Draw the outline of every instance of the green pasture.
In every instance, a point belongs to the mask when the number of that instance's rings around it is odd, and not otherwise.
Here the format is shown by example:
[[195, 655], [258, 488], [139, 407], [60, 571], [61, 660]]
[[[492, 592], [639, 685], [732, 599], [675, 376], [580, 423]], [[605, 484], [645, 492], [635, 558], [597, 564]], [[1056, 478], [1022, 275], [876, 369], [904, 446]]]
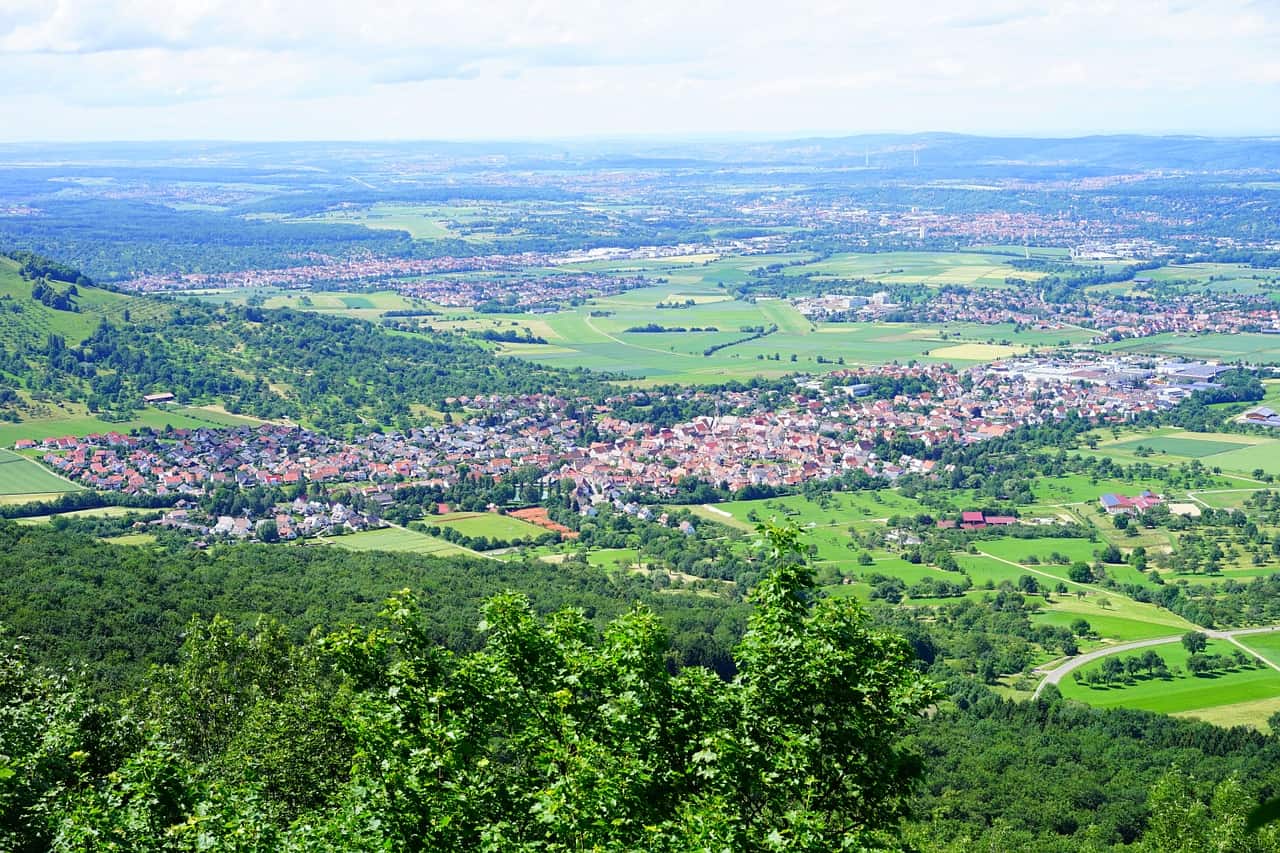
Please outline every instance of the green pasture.
[[56, 475], [38, 463], [32, 460], [8, 450], [0, 449], [0, 495], [33, 495], [60, 492], [79, 491], [83, 488]]
[[324, 538], [324, 543], [352, 551], [373, 551], [404, 552], [436, 556], [453, 556], [460, 555], [479, 556], [476, 552], [421, 532], [400, 528], [389, 527]]
[[332, 211], [308, 217], [306, 221], [315, 221], [361, 225], [368, 228], [406, 231], [415, 239], [430, 239], [455, 238], [460, 236], [451, 226], [450, 222], [463, 216], [479, 214], [479, 208], [473, 207], [451, 208], [447, 206], [381, 203], [377, 203], [364, 207]]
[[[79, 343], [93, 333], [104, 317], [119, 322], [127, 309], [131, 318], [139, 321], [153, 319], [171, 312], [172, 306], [155, 299], [130, 296], [89, 286], [77, 286], [79, 295], [73, 298], [77, 311], [55, 310], [36, 301], [31, 296], [33, 283], [20, 277], [18, 263], [0, 256], [0, 340], [10, 344], [40, 345], [52, 334], [63, 336], [69, 345]], [[70, 285], [58, 282], [53, 284], [54, 289], [65, 292]]]
[[774, 519], [781, 523], [792, 522], [804, 528], [847, 526], [854, 523], [886, 519], [894, 515], [911, 515], [926, 512], [926, 507], [890, 488], [875, 491], [833, 492], [813, 500], [800, 495], [744, 501], [733, 501], [716, 504], [717, 509], [729, 513], [736, 520], [754, 524], [753, 517], [763, 521]]
[[[1071, 677], [1064, 678], [1059, 686], [1063, 695], [1099, 707], [1126, 707], [1165, 713], [1186, 712], [1269, 699], [1280, 696], [1280, 673], [1266, 666], [1228, 671], [1208, 676], [1196, 676], [1185, 673], [1187, 654], [1179, 641], [1153, 647], [1171, 668], [1177, 667], [1181, 673], [1168, 679], [1141, 679], [1131, 685], [1104, 687], [1093, 687], [1075, 683]], [[1230, 654], [1237, 647], [1224, 641], [1209, 641], [1208, 652], [1216, 654]], [[1099, 663], [1087, 665], [1086, 670], [1098, 667]]]
[[1016, 583], [1018, 578], [1029, 573], [1023, 569], [986, 556], [963, 553], [958, 553], [953, 555], [957, 563], [970, 578], [975, 588], [985, 587], [989, 581], [995, 587], [1006, 581]]
[[1161, 484], [1157, 481], [1127, 480], [1094, 477], [1084, 474], [1071, 473], [1059, 476], [1035, 478], [1032, 484], [1033, 493], [1038, 503], [1045, 505], [1089, 503], [1096, 504], [1101, 494], [1112, 493], [1135, 495], [1147, 489], [1158, 492]]
[[1026, 539], [1011, 537], [1004, 537], [999, 539], [983, 540], [974, 543], [980, 551], [995, 557], [1026, 565], [1028, 558], [1035, 557], [1040, 564], [1030, 563], [1034, 568], [1056, 575], [1060, 573], [1065, 578], [1067, 565], [1050, 565], [1050, 556], [1056, 552], [1070, 561], [1081, 560], [1092, 562], [1095, 558], [1095, 552], [1105, 548], [1104, 542], [1091, 542], [1086, 539], [1058, 537]]
[[1154, 282], [1174, 283], [1182, 285], [1189, 290], [1254, 295], [1273, 292], [1280, 287], [1280, 269], [1252, 267], [1244, 264], [1202, 262], [1178, 265], [1168, 265], [1152, 271], [1144, 271], [1137, 276], [1150, 279]]

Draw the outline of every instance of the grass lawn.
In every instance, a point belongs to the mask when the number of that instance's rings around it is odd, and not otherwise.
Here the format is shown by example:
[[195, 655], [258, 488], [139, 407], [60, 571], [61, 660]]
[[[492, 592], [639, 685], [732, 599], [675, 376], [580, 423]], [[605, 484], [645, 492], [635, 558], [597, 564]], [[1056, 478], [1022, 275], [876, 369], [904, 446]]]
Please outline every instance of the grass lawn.
[[958, 564], [970, 578], [975, 587], [984, 587], [988, 581], [997, 586], [1005, 580], [1015, 584], [1020, 576], [1027, 574], [1027, 572], [1009, 564], [985, 556], [962, 553], [956, 553], [954, 556]]
[[1027, 565], [1027, 559], [1034, 556], [1039, 562], [1029, 564], [1040, 570], [1066, 578], [1067, 565], [1051, 565], [1049, 556], [1056, 553], [1071, 561], [1080, 560], [1091, 562], [1096, 552], [1106, 547], [1103, 542], [1091, 542], [1086, 539], [1052, 537], [1048, 538], [1024, 539], [1012, 537], [1004, 537], [999, 539], [983, 540], [974, 543], [978, 550], [992, 556]]
[[633, 567], [636, 563], [637, 553], [634, 549], [620, 548], [613, 549], [601, 549], [589, 551], [587, 555], [587, 561], [589, 565], [610, 570]]
[[[775, 517], [779, 522], [792, 521], [803, 528], [843, 526], [902, 514], [909, 515], [925, 512], [925, 506], [889, 488], [875, 491], [843, 492], [832, 493], [820, 500], [810, 500], [801, 495], [745, 501], [733, 501], [716, 504], [715, 509], [728, 513], [738, 522], [753, 525], [750, 514], [764, 521]], [[716, 512], [707, 517], [725, 519]]]
[[83, 488], [56, 475], [38, 463], [8, 450], [0, 449], [0, 495], [12, 496], [17, 495], [33, 495], [60, 492], [79, 491]]
[[406, 552], [436, 556], [450, 556], [459, 555], [480, 556], [475, 552], [421, 532], [398, 528], [384, 528], [325, 538], [322, 542], [352, 551], [373, 551]]
[[457, 512], [446, 515], [429, 516], [422, 522], [429, 526], [436, 525], [452, 528], [467, 536], [513, 541], [533, 539], [547, 531], [543, 528], [518, 519], [496, 513], [477, 513]]
[[1135, 495], [1148, 488], [1159, 493], [1160, 483], [1154, 479], [1150, 481], [1132, 480], [1120, 480], [1093, 477], [1083, 474], [1068, 474], [1060, 476], [1038, 477], [1032, 483], [1033, 493], [1038, 503], [1047, 505], [1085, 503], [1096, 503], [1101, 494], [1112, 493]]

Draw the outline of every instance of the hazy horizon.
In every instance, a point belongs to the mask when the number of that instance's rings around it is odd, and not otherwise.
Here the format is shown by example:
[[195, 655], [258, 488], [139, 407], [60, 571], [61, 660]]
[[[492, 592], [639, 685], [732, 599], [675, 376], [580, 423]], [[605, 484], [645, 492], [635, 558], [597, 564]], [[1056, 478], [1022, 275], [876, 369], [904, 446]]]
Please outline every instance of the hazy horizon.
[[335, 2], [212, 0], [206, 3], [106, 2], [87, 8], [69, 1], [15, 0], [0, 11], [0, 53], [5, 57], [0, 105], [15, 118], [0, 133], [3, 142], [140, 141], [546, 141], [648, 138], [773, 139], [929, 132], [1056, 138], [1101, 135], [1274, 136], [1280, 130], [1280, 5], [1253, 0], [1198, 4], [1170, 2], [986, 3], [808, 3], [785, 10], [759, 2], [670, 3], [616, 9], [575, 0], [553, 3], [389, 3], [372, 9]]

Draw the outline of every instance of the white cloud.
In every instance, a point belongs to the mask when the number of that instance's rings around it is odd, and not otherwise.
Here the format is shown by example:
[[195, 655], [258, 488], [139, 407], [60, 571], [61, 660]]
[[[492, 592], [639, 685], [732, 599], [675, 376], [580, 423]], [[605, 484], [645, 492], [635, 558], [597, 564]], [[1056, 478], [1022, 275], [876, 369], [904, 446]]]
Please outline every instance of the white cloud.
[[773, 134], [933, 129], [1040, 133], [1114, 131], [1276, 132], [1280, 123], [1280, 9], [1274, 3], [1237, 0], [1176, 5], [1155, 0], [1067, 0], [1063, 2], [932, 2], [812, 0], [783, 4], [758, 0], [653, 0], [640, 4], [564, 0], [370, 0], [177, 0], [9, 0], [0, 7], [0, 107], [22, 108], [27, 119], [2, 131], [40, 137], [459, 137], [758, 132]]

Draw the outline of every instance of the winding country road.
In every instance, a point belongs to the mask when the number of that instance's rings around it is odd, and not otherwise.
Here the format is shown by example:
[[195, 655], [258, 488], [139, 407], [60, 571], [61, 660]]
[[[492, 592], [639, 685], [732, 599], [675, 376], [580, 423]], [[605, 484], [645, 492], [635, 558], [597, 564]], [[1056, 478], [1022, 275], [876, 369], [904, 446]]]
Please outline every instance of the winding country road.
[[[1051, 670], [1047, 671], [1037, 687], [1033, 698], [1038, 698], [1046, 686], [1050, 684], [1057, 685], [1065, 675], [1078, 668], [1110, 655], [1179, 641], [1185, 633], [1171, 636], [1156, 638], [1109, 646], [1076, 656]], [[1237, 640], [1239, 636], [1280, 631], [1280, 625], [1219, 631], [1196, 628], [1208, 638], [1228, 641], [1258, 659], [1271, 668], [1280, 671], [1280, 666]]]

